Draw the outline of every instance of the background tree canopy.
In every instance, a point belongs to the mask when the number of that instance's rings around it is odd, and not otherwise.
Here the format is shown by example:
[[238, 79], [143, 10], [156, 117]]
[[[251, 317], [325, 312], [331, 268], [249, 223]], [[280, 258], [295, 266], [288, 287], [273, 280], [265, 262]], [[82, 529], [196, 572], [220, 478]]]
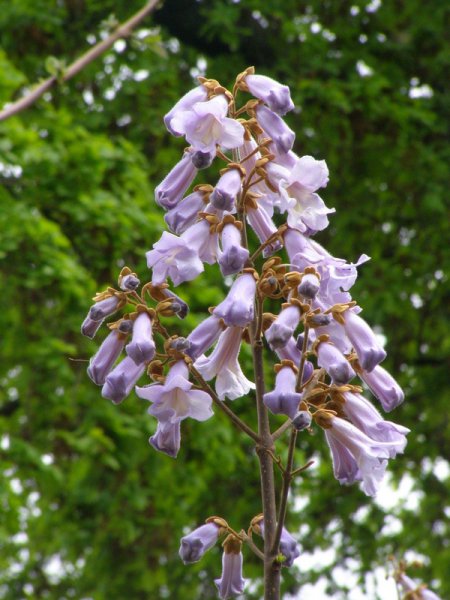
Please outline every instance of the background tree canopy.
[[[328, 230], [316, 237], [331, 253], [354, 261], [363, 251], [373, 258], [363, 267], [353, 295], [364, 306], [364, 315], [387, 339], [387, 367], [406, 389], [406, 401], [390, 418], [411, 428], [406, 454], [390, 465], [391, 483], [374, 503], [354, 487], [341, 487], [332, 476], [330, 458], [322, 435], [301, 437], [298, 459], [314, 457], [317, 464], [296, 484], [288, 525], [304, 549], [298, 570], [284, 574], [284, 592], [296, 598], [299, 587], [325, 576], [333, 598], [350, 598], [348, 588], [364, 585], [366, 573], [386, 565], [388, 554], [424, 559], [414, 575], [448, 598], [450, 553], [446, 528], [449, 464], [448, 398], [444, 392], [448, 369], [443, 360], [450, 346], [444, 335], [446, 244], [445, 76], [450, 53], [444, 45], [445, 3], [435, 0], [425, 7], [419, 0], [355, 0], [351, 3], [316, 0], [168, 0], [126, 40], [121, 41], [67, 84], [56, 87], [31, 108], [0, 124], [0, 193], [1, 329], [0, 398], [0, 598], [99, 599], [215, 598], [213, 578], [219, 576], [219, 552], [215, 549], [200, 563], [187, 569], [177, 556], [180, 535], [212, 514], [222, 515], [238, 530], [260, 511], [258, 476], [253, 448], [219, 414], [207, 423], [184, 422], [182, 451], [176, 461], [155, 452], [145, 442], [156, 426], [134, 393], [118, 408], [102, 398], [85, 373], [86, 361], [99, 345], [81, 337], [78, 330], [95, 292], [114, 282], [123, 263], [146, 277], [145, 253], [163, 230], [162, 212], [153, 202], [153, 189], [179, 157], [184, 143], [167, 135], [161, 117], [202, 73], [229, 85], [248, 64], [290, 86], [297, 110], [286, 118], [297, 134], [295, 152], [326, 159], [332, 176], [323, 199], [337, 211]], [[69, 62], [107, 33], [115, 20], [123, 21], [143, 5], [139, 0], [2, 0], [0, 15], [0, 105], [14, 100], [55, 65], [52, 56]], [[207, 269], [200, 279], [179, 289], [192, 308], [188, 319], [175, 325], [186, 334], [224, 294], [215, 269]], [[255, 582], [246, 598], [259, 598], [261, 567], [247, 552], [244, 573]], [[253, 419], [251, 408], [242, 400], [234, 404], [242, 418]], [[350, 569], [360, 580], [343, 578]], [[369, 580], [369, 598], [378, 598]]]

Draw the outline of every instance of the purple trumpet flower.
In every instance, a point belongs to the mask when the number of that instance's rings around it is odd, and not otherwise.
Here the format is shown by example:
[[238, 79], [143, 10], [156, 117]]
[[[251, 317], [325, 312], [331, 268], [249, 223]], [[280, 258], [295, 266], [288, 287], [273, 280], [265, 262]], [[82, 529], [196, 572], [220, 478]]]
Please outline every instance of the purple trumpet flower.
[[220, 531], [220, 527], [212, 521], [195, 529], [190, 533], [182, 538], [179, 551], [179, 555], [185, 565], [197, 562], [202, 558], [205, 553], [215, 545], [218, 539]]
[[256, 290], [256, 282], [252, 273], [244, 273], [235, 280], [226, 298], [214, 309], [213, 314], [218, 317], [222, 318], [227, 326], [245, 327], [254, 318], [254, 301]]
[[[286, 559], [282, 562], [282, 566], [290, 567], [294, 564], [295, 559], [299, 557], [301, 552], [299, 544], [295, 540], [285, 527], [282, 527], [282, 533], [281, 533], [279, 549], [281, 553]], [[261, 532], [261, 536], [264, 540], [264, 520], [257, 522]]]
[[93, 339], [98, 330], [103, 323], [103, 319], [98, 321], [93, 320], [89, 315], [87, 315], [81, 326], [81, 334], [89, 338]]
[[171, 305], [171, 309], [176, 315], [180, 319], [184, 319], [189, 312], [189, 307], [187, 303], [183, 300], [176, 294], [170, 290], [166, 288], [161, 290], [162, 295], [168, 299], [174, 299]]
[[287, 224], [293, 228], [310, 235], [326, 228], [328, 224], [327, 214], [335, 212], [335, 209], [329, 209], [315, 192], [318, 188], [327, 186], [328, 180], [328, 168], [324, 160], [318, 161], [310, 156], [305, 156], [298, 159], [291, 171], [284, 169], [286, 174], [284, 178], [280, 178], [279, 184], [280, 202], [279, 206], [281, 212], [288, 211]]
[[245, 77], [245, 82], [251, 94], [265, 103], [274, 112], [282, 116], [293, 109], [294, 105], [291, 99], [289, 87], [278, 82], [266, 76], [253, 74], [250, 74]]
[[213, 314], [198, 325], [187, 337], [187, 342], [189, 342], [189, 346], [186, 350], [186, 352], [194, 361], [211, 347], [219, 337], [223, 330], [222, 320]]
[[102, 300], [99, 301], [92, 305], [87, 316], [94, 321], [102, 321], [107, 317], [113, 314], [119, 308], [119, 304], [123, 299], [118, 295], [111, 295]]
[[428, 589], [422, 584], [418, 584], [412, 579], [404, 573], [401, 573], [396, 576], [396, 580], [402, 587], [406, 594], [405, 598], [409, 598], [412, 600], [442, 600], [435, 593]]
[[292, 425], [297, 431], [301, 431], [311, 426], [312, 418], [311, 414], [308, 411], [302, 410], [298, 411], [292, 420]]
[[101, 392], [103, 397], [109, 399], [115, 404], [119, 404], [127, 397], [138, 380], [144, 372], [145, 368], [145, 363], [138, 365], [128, 356], [116, 365], [116, 366], [107, 376]]
[[353, 424], [369, 437], [373, 440], [381, 442], [391, 442], [396, 445], [391, 447], [389, 457], [391, 458], [395, 457], [397, 453], [402, 453], [407, 443], [405, 435], [411, 431], [407, 428], [389, 421], [385, 421], [369, 401], [359, 394], [354, 394], [346, 391], [343, 395], [345, 401], [343, 408], [345, 413], [350, 419]]
[[189, 228], [179, 237], [164, 231], [160, 240], [153, 245], [153, 249], [146, 253], [148, 267], [153, 269], [152, 281], [156, 286], [164, 282], [169, 276], [175, 285], [196, 278], [204, 269], [201, 257], [207, 262], [213, 260], [211, 246], [209, 222], [202, 220]]
[[[255, 232], [261, 243], [263, 243], [278, 230], [273, 221], [264, 208], [260, 205], [255, 209], [249, 208], [247, 211], [247, 221]], [[277, 251], [282, 247], [280, 241], [277, 239], [263, 249], [263, 255], [265, 258]]]
[[331, 417], [329, 425], [325, 430], [325, 435], [331, 449], [335, 476], [342, 483], [352, 483], [358, 480], [362, 480], [362, 489], [366, 495], [374, 496], [384, 475], [388, 458], [397, 453], [403, 452], [404, 446], [404, 439], [398, 440], [381, 442], [372, 439], [346, 420], [338, 417]]
[[142, 387], [136, 387], [136, 393], [140, 397], [153, 403], [148, 410], [149, 414], [153, 415], [162, 423], [168, 422], [173, 424], [189, 417], [199, 421], [205, 421], [214, 414], [211, 408], [212, 400], [208, 393], [198, 390], [192, 389], [193, 385], [188, 379], [189, 370], [184, 360], [179, 360], [173, 364], [168, 373], [164, 384], [152, 384]]
[[210, 197], [210, 202], [216, 209], [224, 211], [233, 212], [237, 211], [235, 205], [242, 188], [241, 181], [242, 178], [240, 170], [236, 168], [232, 168], [225, 171], [220, 177]]
[[226, 149], [232, 149], [242, 145], [244, 136], [244, 127], [237, 121], [226, 116], [228, 112], [228, 101], [224, 94], [220, 94], [207, 101], [195, 103], [187, 110], [177, 113], [171, 120], [171, 127], [176, 131], [184, 135], [195, 151], [210, 152], [216, 152], [216, 144]]
[[156, 347], [153, 340], [152, 329], [152, 322], [148, 312], [140, 312], [135, 320], [133, 329], [132, 340], [126, 347], [126, 351], [129, 357], [138, 365], [151, 361], [155, 355]]
[[283, 414], [293, 419], [297, 412], [302, 396], [302, 394], [296, 392], [296, 384], [297, 376], [293, 369], [289, 366], [283, 366], [278, 372], [276, 376], [275, 387], [273, 391], [264, 394], [263, 399], [264, 403], [273, 414]]
[[367, 384], [373, 394], [380, 402], [384, 410], [387, 412], [391, 411], [404, 401], [404, 393], [393, 377], [383, 368], [378, 365], [371, 372], [361, 369], [358, 370], [358, 374], [363, 381]]
[[241, 243], [241, 232], [234, 224], [230, 223], [225, 225], [221, 233], [222, 253], [218, 262], [219, 262], [221, 273], [225, 276], [236, 273], [242, 270], [249, 257], [249, 253], [248, 249], [244, 248]]
[[87, 372], [91, 380], [98, 385], [103, 385], [109, 372], [110, 372], [114, 364], [121, 353], [125, 344], [127, 336], [122, 333], [119, 329], [113, 329], [105, 339], [94, 356], [90, 360]]
[[285, 346], [294, 332], [298, 325], [301, 315], [299, 307], [295, 305], [289, 305], [282, 310], [275, 321], [271, 325], [264, 335], [272, 349], [276, 349]]
[[207, 90], [202, 84], [186, 93], [164, 117], [164, 122], [169, 132], [173, 135], [178, 137], [184, 134], [182, 131], [178, 131], [172, 124], [172, 120], [180, 113], [190, 109], [197, 103], [206, 101], [208, 96]]
[[363, 369], [369, 372], [373, 370], [377, 365], [385, 359], [386, 353], [377, 341], [374, 333], [367, 323], [352, 310], [347, 310], [342, 314], [344, 321], [344, 325], [345, 331], [353, 346], [358, 356], [359, 363]]
[[258, 105], [256, 108], [256, 117], [259, 124], [265, 132], [272, 140], [278, 153], [285, 154], [291, 150], [293, 146], [295, 138], [295, 133], [291, 130], [280, 116], [263, 105]]
[[180, 429], [180, 420], [173, 423], [169, 421], [164, 421], [162, 422], [158, 422], [157, 428], [155, 434], [149, 438], [150, 445], [155, 449], [175, 459], [180, 449], [181, 434]]
[[188, 151], [183, 154], [182, 159], [175, 165], [164, 179], [155, 189], [155, 200], [157, 204], [167, 210], [172, 209], [179, 203], [188, 188], [191, 184], [197, 174], [197, 170], [193, 164], [192, 159], [192, 153]]
[[255, 388], [255, 384], [249, 381], [244, 375], [238, 361], [238, 356], [241, 344], [242, 334], [242, 328], [238, 327], [228, 327], [220, 336], [217, 345], [209, 357], [203, 356], [199, 357], [194, 364], [197, 369], [206, 380], [216, 377], [215, 389], [219, 398], [223, 401], [227, 396], [231, 401], [247, 394], [250, 390]]
[[242, 573], [243, 556], [241, 550], [241, 542], [230, 535], [225, 541], [223, 545], [224, 549], [222, 560], [222, 573], [221, 578], [214, 580], [218, 589], [219, 597], [223, 600], [242, 594], [244, 590], [246, 582], [243, 578]]
[[317, 346], [316, 350], [318, 359], [318, 365], [324, 368], [332, 379], [333, 383], [340, 384], [348, 383], [355, 375], [355, 373], [348, 361], [339, 349], [334, 345], [325, 341], [320, 341]]
[[194, 191], [194, 192], [185, 197], [181, 202], [165, 214], [164, 219], [171, 231], [178, 235], [183, 233], [198, 220], [198, 213], [202, 211], [205, 206], [204, 199], [204, 194], [200, 191]]

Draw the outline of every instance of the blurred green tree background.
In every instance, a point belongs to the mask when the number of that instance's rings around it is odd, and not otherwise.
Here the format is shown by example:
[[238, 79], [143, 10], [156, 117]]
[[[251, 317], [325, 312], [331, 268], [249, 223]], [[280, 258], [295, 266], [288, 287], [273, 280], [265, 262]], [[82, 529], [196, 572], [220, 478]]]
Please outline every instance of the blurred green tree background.
[[[445, 80], [450, 54], [445, 38], [445, 3], [391, 0], [318, 1], [286, 0], [167, 0], [126, 39], [120, 41], [69, 83], [55, 87], [33, 106], [0, 124], [0, 263], [1, 267], [0, 458], [0, 597], [9, 600], [25, 598], [117, 600], [215, 598], [213, 578], [220, 576], [220, 552], [214, 549], [200, 564], [186, 568], [176, 555], [180, 536], [212, 514], [222, 515], [238, 530], [260, 511], [257, 465], [253, 448], [219, 415], [206, 423], [184, 422], [182, 450], [176, 461], [155, 452], [145, 441], [156, 426], [134, 393], [120, 406], [109, 404], [85, 375], [86, 362], [99, 345], [81, 337], [79, 328], [95, 291], [114, 283], [124, 263], [146, 278], [145, 253], [163, 230], [162, 211], [154, 205], [153, 189], [179, 158], [185, 142], [169, 137], [161, 117], [204, 74], [232, 86], [235, 75], [249, 65], [289, 85], [297, 108], [286, 120], [297, 133], [295, 152], [327, 159], [332, 178], [323, 195], [327, 205], [337, 207], [329, 228], [316, 237], [332, 254], [354, 260], [365, 251], [373, 260], [362, 267], [353, 295], [364, 308], [364, 317], [387, 338], [387, 367], [406, 389], [406, 401], [390, 418], [411, 428], [406, 454], [390, 464], [390, 484], [375, 503], [354, 487], [341, 487], [332, 476], [330, 458], [323, 436], [302, 436], [297, 459], [315, 457], [316, 463], [296, 485], [287, 525], [304, 547], [298, 569], [284, 574], [284, 597], [309, 598], [305, 584], [321, 580], [334, 599], [353, 598], [351, 587], [368, 585], [367, 598], [379, 598], [367, 574], [386, 567], [388, 554], [424, 560], [414, 574], [444, 596], [450, 598], [448, 520], [449, 435], [446, 355], [450, 345], [445, 336], [445, 272], [448, 261], [447, 181]], [[143, 6], [139, 0], [0, 0], [0, 105], [15, 100], [47, 73], [52, 56], [69, 63], [107, 34], [115, 19], [122, 22]], [[188, 319], [175, 325], [186, 334], [224, 294], [216, 269], [208, 268], [202, 278], [178, 288], [192, 308]], [[246, 597], [257, 600], [261, 594], [260, 565], [247, 552], [244, 574], [254, 581]], [[252, 419], [252, 408], [241, 399], [233, 406], [245, 419]]]

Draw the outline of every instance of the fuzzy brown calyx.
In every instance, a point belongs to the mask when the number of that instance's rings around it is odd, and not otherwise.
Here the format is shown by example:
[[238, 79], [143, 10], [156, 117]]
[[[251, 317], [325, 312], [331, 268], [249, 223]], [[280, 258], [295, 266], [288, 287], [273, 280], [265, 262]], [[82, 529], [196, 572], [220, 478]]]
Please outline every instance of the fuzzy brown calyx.
[[227, 225], [233, 225], [240, 231], [242, 231], [243, 227], [243, 223], [235, 218], [234, 216], [230, 214], [226, 214], [223, 218], [221, 222], [216, 226], [216, 232], [220, 234], [223, 230], [223, 228]]
[[324, 429], [330, 429], [332, 426], [332, 421], [336, 416], [336, 412], [325, 409], [317, 409], [312, 416], [317, 425]]
[[237, 538], [234, 534], [229, 534], [225, 539], [222, 545], [224, 549], [224, 554], [238, 554], [241, 552], [242, 544], [241, 540]]
[[240, 90], [248, 92], [249, 91], [247, 86], [245, 82], [246, 75], [250, 75], [255, 73], [255, 68], [252, 66], [248, 66], [243, 72], [239, 73], [237, 77], [236, 76], [235, 86]]
[[298, 370], [296, 366], [292, 360], [287, 359], [283, 359], [280, 363], [275, 364], [273, 368], [274, 368], [275, 373], [278, 374], [281, 369], [287, 367], [291, 368], [294, 373], [297, 374]]
[[160, 383], [164, 383], [165, 378], [164, 375], [164, 363], [160, 360], [152, 360], [147, 366], [147, 374], [151, 379]]
[[346, 324], [345, 323], [345, 319], [343, 317], [343, 313], [349, 309], [357, 305], [356, 301], [352, 301], [347, 303], [339, 303], [334, 305], [325, 311], [325, 314], [331, 314], [336, 321], [342, 325]]
[[234, 162], [229, 162], [227, 166], [220, 170], [219, 173], [221, 176], [231, 170], [236, 170], [240, 173], [241, 179], [245, 178], [246, 176], [246, 170], [240, 163]]

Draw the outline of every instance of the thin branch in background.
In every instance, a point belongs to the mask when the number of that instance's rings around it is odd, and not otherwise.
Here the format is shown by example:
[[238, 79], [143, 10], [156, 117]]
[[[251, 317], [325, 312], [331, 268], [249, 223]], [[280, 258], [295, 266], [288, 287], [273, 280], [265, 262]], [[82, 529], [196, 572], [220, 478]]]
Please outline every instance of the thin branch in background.
[[60, 79], [56, 76], [52, 76], [42, 82], [36, 86], [26, 95], [17, 101], [4, 108], [0, 113], [0, 121], [5, 120], [21, 112], [33, 104], [50, 89], [61, 81], [65, 82], [71, 79], [110, 48], [118, 39], [129, 36], [133, 29], [147, 16], [151, 13], [161, 0], [151, 0], [139, 11], [127, 21], [119, 26], [106, 38], [98, 43], [68, 66], [64, 71]]

